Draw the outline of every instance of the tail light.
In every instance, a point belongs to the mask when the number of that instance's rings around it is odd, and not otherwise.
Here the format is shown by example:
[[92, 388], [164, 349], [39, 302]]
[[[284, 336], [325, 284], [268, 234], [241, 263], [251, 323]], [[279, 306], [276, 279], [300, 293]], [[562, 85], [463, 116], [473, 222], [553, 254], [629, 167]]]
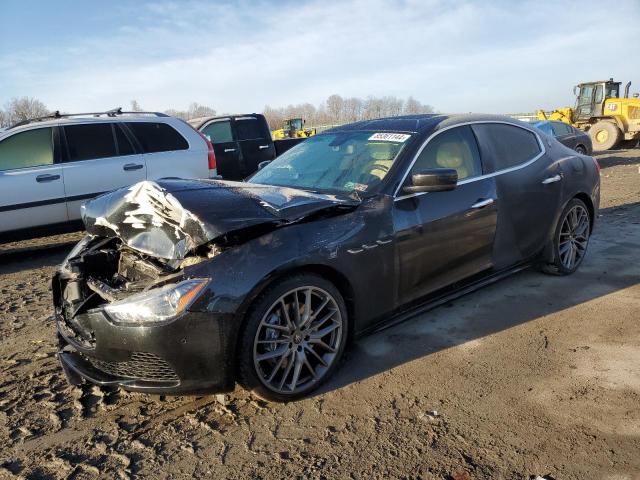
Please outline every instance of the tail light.
[[212, 143], [207, 136], [206, 136], [200, 131], [194, 128], [193, 126], [189, 125], [192, 128], [199, 134], [202, 139], [206, 142], [208, 150], [208, 170], [217, 170], [217, 163], [215, 155], [214, 148]]

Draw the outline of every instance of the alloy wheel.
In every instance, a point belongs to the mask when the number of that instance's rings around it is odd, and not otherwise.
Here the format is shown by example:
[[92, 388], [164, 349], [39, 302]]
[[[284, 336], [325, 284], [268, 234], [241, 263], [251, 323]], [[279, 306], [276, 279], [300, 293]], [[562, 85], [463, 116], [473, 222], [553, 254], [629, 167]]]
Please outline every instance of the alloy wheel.
[[585, 208], [581, 205], [574, 205], [567, 213], [563, 221], [559, 236], [558, 249], [561, 263], [566, 269], [571, 270], [575, 268], [582, 260], [586, 252], [589, 239], [589, 230], [590, 226], [589, 215]]
[[310, 388], [319, 383], [336, 359], [343, 333], [343, 319], [336, 300], [325, 290], [312, 286], [294, 288], [278, 298], [263, 317], [256, 332], [253, 348], [253, 359], [257, 374], [264, 385], [271, 390], [280, 394], [293, 394]]

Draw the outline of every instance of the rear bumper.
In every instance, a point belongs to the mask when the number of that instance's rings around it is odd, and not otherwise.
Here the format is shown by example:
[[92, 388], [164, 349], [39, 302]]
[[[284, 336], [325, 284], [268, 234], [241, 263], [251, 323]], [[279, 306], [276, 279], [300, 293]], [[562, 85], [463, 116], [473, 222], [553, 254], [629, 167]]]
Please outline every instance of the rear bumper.
[[173, 394], [230, 391], [234, 384], [228, 337], [225, 333], [233, 319], [196, 312], [188, 312], [170, 323], [151, 326], [122, 326], [111, 323], [103, 313], [95, 312], [84, 316], [83, 323], [85, 328], [92, 332], [93, 340], [90, 345], [75, 338], [62, 317], [57, 316], [59, 347], [58, 358], [70, 383], [77, 384], [85, 381], [98, 385], [109, 385], [121, 387], [128, 390], [164, 394]]

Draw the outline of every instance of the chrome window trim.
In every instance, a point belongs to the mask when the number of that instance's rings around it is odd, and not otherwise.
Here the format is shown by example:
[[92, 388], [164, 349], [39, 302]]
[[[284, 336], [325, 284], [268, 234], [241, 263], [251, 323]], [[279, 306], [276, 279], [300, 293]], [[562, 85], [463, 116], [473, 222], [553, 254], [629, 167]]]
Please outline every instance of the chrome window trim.
[[545, 155], [546, 149], [539, 134], [531, 129], [510, 122], [495, 120], [478, 120], [453, 125], [446, 127], [431, 134], [424, 142], [416, 153], [394, 193], [394, 202], [408, 198], [423, 195], [430, 192], [421, 192], [398, 196], [398, 194], [407, 177], [421, 153], [431, 140], [438, 135], [451, 129], [464, 126], [478, 124], [503, 124], [522, 129], [533, 134], [538, 142], [541, 152], [531, 159], [521, 164], [494, 172], [465, 179], [456, 184], [461, 185], [493, 177], [521, 169], [531, 165], [540, 158]]

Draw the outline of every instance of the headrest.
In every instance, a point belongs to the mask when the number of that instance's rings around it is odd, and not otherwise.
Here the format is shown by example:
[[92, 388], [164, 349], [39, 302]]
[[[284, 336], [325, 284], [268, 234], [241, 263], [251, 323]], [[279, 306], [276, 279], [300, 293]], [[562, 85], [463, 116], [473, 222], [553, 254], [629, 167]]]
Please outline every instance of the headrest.
[[460, 168], [463, 164], [463, 151], [461, 147], [458, 143], [450, 142], [446, 142], [439, 146], [436, 157], [436, 162], [439, 167], [446, 168]]

